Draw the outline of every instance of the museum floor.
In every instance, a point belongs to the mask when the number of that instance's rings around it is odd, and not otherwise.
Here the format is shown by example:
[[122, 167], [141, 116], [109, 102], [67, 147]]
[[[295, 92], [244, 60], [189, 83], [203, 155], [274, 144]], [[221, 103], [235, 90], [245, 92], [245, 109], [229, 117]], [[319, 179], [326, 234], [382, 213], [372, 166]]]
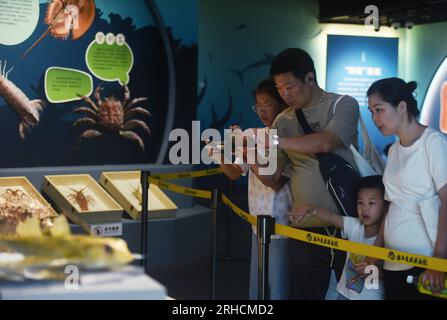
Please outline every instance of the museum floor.
[[[248, 223], [238, 217], [224, 207], [222, 207], [218, 218], [218, 254], [216, 278], [216, 299], [248, 299], [248, 292], [249, 266], [251, 239], [251, 229]], [[167, 287], [168, 295], [176, 299], [185, 299], [189, 300], [204, 299], [211, 299], [210, 291], [211, 267], [209, 259], [201, 259], [185, 265], [179, 265], [160, 268], [151, 268], [149, 265], [149, 275], [156, 279]], [[239, 187], [237, 183], [233, 183], [233, 200], [244, 209], [244, 199], [246, 196], [245, 186]]]
[[[248, 299], [250, 261], [251, 233], [252, 233], [250, 225], [225, 207], [221, 207], [218, 217], [218, 254], [216, 278], [216, 294], [215, 299], [226, 300], [244, 300]], [[205, 258], [188, 264], [157, 268], [149, 268], [149, 275], [166, 286], [169, 296], [175, 299], [196, 300], [205, 300], [211, 298], [210, 291], [211, 267], [210, 260]], [[246, 186], [242, 184], [232, 183], [231, 199], [243, 210], [247, 210], [246, 197]], [[333, 273], [326, 300], [335, 300], [337, 295], [336, 290], [336, 281]]]

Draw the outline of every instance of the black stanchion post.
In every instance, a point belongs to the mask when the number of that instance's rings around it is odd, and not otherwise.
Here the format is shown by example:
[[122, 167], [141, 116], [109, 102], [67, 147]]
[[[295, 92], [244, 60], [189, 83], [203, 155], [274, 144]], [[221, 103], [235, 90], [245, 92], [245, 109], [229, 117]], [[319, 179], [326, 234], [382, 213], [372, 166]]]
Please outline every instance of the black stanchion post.
[[[235, 255], [233, 255], [232, 245], [233, 239], [233, 230], [234, 228], [232, 216], [232, 209], [228, 207], [227, 206], [225, 210], [226, 212], [226, 251], [225, 255], [222, 259], [226, 261], [234, 261], [241, 260], [242, 258]], [[233, 181], [229, 179], [228, 198], [232, 200], [233, 200]]]
[[258, 251], [258, 300], [268, 300], [269, 298], [268, 273], [269, 275], [269, 247], [271, 235], [275, 232], [275, 219], [270, 216], [264, 215], [258, 215], [257, 218], [257, 229]]
[[[230, 220], [231, 210], [228, 206], [226, 209], [226, 254], [224, 259], [227, 260], [231, 260], [231, 250], [230, 245], [231, 247], [231, 235], [232, 237], [231, 231]], [[229, 199], [233, 199], [232, 189], [233, 185], [233, 181], [229, 178], [229, 186], [228, 195]]]
[[216, 282], [217, 260], [217, 216], [219, 196], [220, 194], [217, 189], [213, 189], [212, 193], [211, 204], [211, 244], [210, 248], [211, 264], [211, 268], [210, 291], [210, 295], [213, 300], [216, 298]]
[[141, 254], [143, 258], [142, 261], [142, 265], [144, 268], [145, 273], [147, 273], [148, 261], [147, 245], [148, 239], [147, 225], [148, 217], [148, 200], [149, 182], [149, 178], [151, 174], [150, 171], [141, 171], [140, 179], [142, 190], [142, 202], [141, 209], [142, 207], [141, 216]]

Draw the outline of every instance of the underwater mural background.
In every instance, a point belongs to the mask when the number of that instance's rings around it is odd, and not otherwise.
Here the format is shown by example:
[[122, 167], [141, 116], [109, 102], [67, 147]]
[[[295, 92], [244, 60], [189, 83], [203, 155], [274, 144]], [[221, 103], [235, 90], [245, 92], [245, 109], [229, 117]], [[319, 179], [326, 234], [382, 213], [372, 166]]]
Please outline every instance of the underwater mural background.
[[[191, 121], [195, 119], [197, 103], [197, 25], [198, 5], [196, 0], [184, 2], [180, 0], [156, 1], [133, 0], [131, 5], [119, 0], [57, 0], [53, 1], [37, 0], [8, 0], [2, 10], [10, 13], [10, 17], [0, 16], [0, 36], [0, 149], [3, 155], [0, 159], [0, 168], [151, 163], [163, 163], [167, 149], [168, 133], [173, 128], [190, 128]], [[26, 26], [28, 30], [20, 30], [20, 26]], [[178, 7], [183, 9], [178, 17]]]

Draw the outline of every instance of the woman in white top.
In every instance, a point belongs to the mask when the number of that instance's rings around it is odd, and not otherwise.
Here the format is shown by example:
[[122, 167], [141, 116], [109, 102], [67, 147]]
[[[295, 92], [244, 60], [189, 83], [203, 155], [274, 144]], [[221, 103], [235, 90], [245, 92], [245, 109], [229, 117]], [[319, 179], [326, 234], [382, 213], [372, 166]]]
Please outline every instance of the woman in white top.
[[[418, 122], [419, 110], [412, 92], [417, 88], [414, 81], [408, 83], [398, 78], [390, 78], [377, 81], [367, 91], [369, 108], [374, 122], [384, 136], [397, 135], [399, 139], [391, 146], [383, 179], [386, 191], [385, 198], [391, 203], [376, 244], [391, 249], [422, 255], [447, 258], [447, 160], [447, 141], [441, 133]], [[423, 282], [428, 281], [432, 291], [439, 292], [444, 288], [444, 272], [420, 269], [407, 265], [386, 261], [384, 265], [385, 299], [424, 299], [429, 296], [421, 295], [412, 284], [406, 284], [406, 277], [410, 275], [423, 277]], [[435, 210], [426, 210], [428, 203]]]
[[[291, 210], [292, 198], [288, 181], [289, 179], [283, 176], [281, 180], [270, 187], [266, 186], [259, 180], [257, 169], [253, 170], [242, 155], [238, 156], [233, 164], [224, 164], [222, 153], [222, 157], [219, 161], [221, 167], [226, 176], [233, 180], [249, 173], [248, 192], [249, 213], [254, 216], [261, 215], [270, 215], [274, 217], [277, 223], [288, 224], [288, 214]], [[270, 299], [279, 300], [289, 299], [290, 283], [288, 257], [288, 239], [277, 235], [272, 235], [269, 250], [269, 277]], [[253, 93], [256, 103], [252, 110], [255, 111], [265, 127], [261, 128], [248, 129], [244, 131], [244, 135], [257, 135], [268, 132], [277, 115], [283, 111], [285, 104], [279, 95], [272, 79], [266, 79], [259, 83]], [[252, 239], [249, 296], [251, 300], [257, 299], [258, 263], [258, 256], [256, 231], [254, 226]]]

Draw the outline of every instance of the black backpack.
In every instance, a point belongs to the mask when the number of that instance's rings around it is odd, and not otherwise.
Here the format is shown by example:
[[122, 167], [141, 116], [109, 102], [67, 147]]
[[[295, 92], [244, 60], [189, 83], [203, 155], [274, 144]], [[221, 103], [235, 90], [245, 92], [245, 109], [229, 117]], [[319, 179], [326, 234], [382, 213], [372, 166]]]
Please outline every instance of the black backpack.
[[[319, 163], [319, 169], [324, 182], [339, 210], [340, 214], [353, 217], [357, 217], [357, 209], [356, 202], [358, 185], [361, 178], [357, 170], [344, 159], [340, 156], [334, 153], [328, 152], [330, 153], [320, 153], [315, 155]], [[295, 111], [298, 120], [306, 135], [313, 133], [301, 109]]]

